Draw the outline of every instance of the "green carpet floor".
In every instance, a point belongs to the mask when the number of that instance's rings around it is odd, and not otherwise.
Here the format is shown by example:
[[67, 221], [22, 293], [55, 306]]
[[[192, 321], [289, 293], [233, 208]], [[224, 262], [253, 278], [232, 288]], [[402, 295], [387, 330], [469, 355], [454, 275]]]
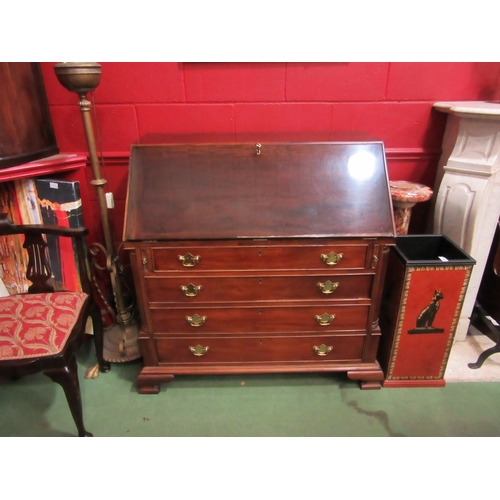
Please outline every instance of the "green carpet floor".
[[[350, 381], [345, 374], [288, 374], [209, 376], [178, 376], [169, 384], [164, 384], [159, 395], [139, 395], [134, 382], [141, 365], [140, 360], [122, 364], [113, 364], [110, 372], [95, 379], [83, 379], [84, 370], [96, 362], [91, 343], [86, 343], [78, 353], [85, 426], [96, 437], [238, 437], [393, 437], [470, 436], [483, 437], [500, 436], [500, 383], [449, 383], [443, 388], [383, 389], [375, 391], [362, 391], [356, 382]], [[0, 385], [0, 436], [39, 437], [76, 436], [76, 430], [62, 388], [43, 375], [39, 374], [14, 381], [3, 381]]]

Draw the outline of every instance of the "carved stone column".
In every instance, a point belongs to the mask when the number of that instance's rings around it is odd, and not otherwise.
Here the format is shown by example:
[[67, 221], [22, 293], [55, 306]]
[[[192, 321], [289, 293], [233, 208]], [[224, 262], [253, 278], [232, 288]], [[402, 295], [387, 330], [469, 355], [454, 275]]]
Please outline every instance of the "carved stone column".
[[439, 163], [434, 192], [438, 194], [433, 201], [434, 205], [431, 218], [432, 232], [436, 234], [445, 234], [477, 261], [474, 266], [455, 337], [456, 341], [465, 340], [469, 326], [470, 319], [499, 216], [500, 208], [500, 104], [483, 102], [438, 102], [433, 105], [438, 110], [449, 114], [443, 144], [443, 152]]

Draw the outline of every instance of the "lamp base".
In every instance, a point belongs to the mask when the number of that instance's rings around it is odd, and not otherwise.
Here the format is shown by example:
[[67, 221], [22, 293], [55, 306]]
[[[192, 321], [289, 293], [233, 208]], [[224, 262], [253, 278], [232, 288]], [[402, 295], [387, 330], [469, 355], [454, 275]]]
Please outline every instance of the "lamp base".
[[106, 361], [113, 363], [119, 363], [131, 361], [141, 357], [137, 340], [138, 338], [138, 326], [134, 323], [130, 323], [126, 325], [122, 324], [116, 324], [104, 332], [104, 337], [103, 356]]

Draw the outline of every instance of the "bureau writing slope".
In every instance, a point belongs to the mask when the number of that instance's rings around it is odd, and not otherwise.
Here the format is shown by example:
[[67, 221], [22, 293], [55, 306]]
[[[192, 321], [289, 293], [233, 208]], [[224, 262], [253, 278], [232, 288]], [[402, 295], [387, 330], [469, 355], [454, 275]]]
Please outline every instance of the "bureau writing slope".
[[162, 382], [170, 381], [176, 374], [218, 374], [290, 372], [343, 372], [369, 390], [379, 388], [384, 377], [376, 358], [380, 334], [378, 316], [388, 251], [396, 239], [383, 143], [375, 140], [338, 140], [326, 142], [301, 142], [271, 141], [262, 136], [250, 141], [219, 143], [159, 142], [144, 140], [131, 148], [124, 240], [124, 248], [129, 252], [141, 319], [139, 342], [144, 364], [137, 381], [140, 393], [158, 393]]

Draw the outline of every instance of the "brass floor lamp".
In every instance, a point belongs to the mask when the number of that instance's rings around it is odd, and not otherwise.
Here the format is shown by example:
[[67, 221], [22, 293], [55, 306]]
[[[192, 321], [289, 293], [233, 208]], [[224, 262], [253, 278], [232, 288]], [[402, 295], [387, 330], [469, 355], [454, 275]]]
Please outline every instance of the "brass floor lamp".
[[[108, 214], [108, 209], [104, 187], [107, 182], [101, 175], [100, 166], [98, 158], [92, 118], [90, 113], [91, 103], [87, 98], [87, 94], [95, 89], [100, 82], [101, 74], [101, 66], [96, 63], [59, 63], [54, 66], [55, 73], [60, 83], [68, 90], [77, 94], [79, 98], [78, 104], [80, 108], [89, 154], [90, 162], [94, 179], [90, 182], [96, 188], [105, 243], [106, 261], [106, 268], [109, 273], [116, 307], [116, 324], [105, 331], [104, 340], [104, 357], [107, 362], [124, 362], [136, 359], [141, 356], [138, 346], [138, 328], [130, 311], [125, 302], [122, 287], [121, 278], [118, 271], [118, 257], [113, 241]], [[95, 378], [98, 374], [98, 365], [88, 371], [86, 376]]]

